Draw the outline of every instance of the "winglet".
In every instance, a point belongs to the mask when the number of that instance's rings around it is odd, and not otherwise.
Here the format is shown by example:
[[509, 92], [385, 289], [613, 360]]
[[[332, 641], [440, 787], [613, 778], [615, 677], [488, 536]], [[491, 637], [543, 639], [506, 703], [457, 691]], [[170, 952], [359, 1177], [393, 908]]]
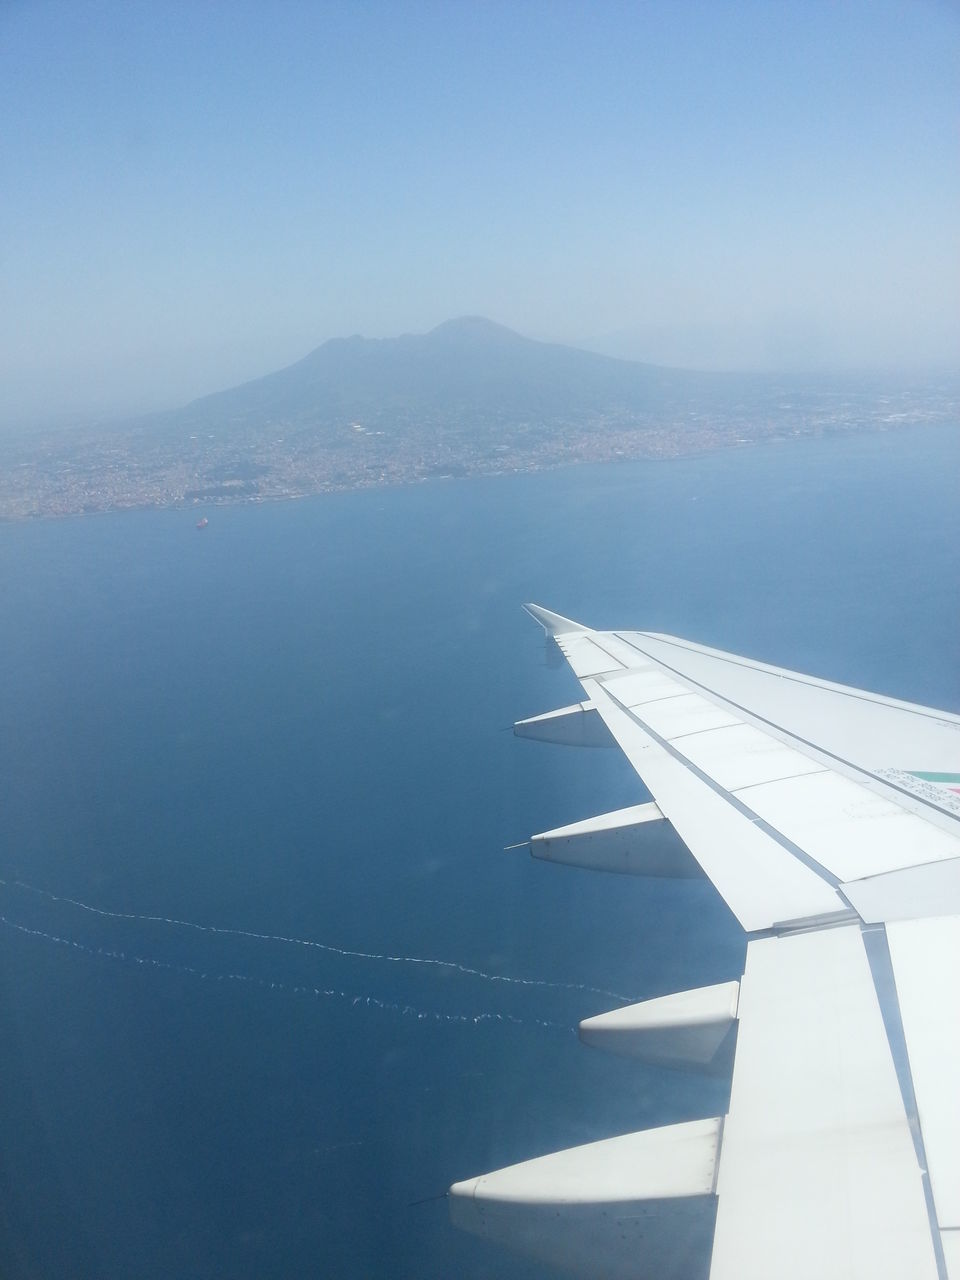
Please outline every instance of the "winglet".
[[548, 636], [553, 637], [563, 634], [588, 631], [589, 629], [582, 624], [552, 612], [532, 603], [527, 603], [522, 606], [528, 614], [543, 626]]

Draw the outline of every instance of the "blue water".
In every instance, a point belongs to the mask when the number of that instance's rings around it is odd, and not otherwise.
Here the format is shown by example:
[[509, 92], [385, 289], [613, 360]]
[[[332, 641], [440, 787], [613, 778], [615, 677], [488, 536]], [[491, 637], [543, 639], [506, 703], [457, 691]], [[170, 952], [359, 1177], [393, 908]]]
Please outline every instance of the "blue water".
[[[545, 866], [502, 847], [540, 830], [644, 798], [638, 782], [616, 752], [566, 750], [517, 741], [505, 729], [514, 719], [577, 699], [580, 686], [550, 656], [519, 603], [530, 598], [595, 626], [653, 628], [933, 705], [960, 707], [956, 644], [960, 628], [960, 438], [955, 430], [921, 429], [880, 436], [815, 440], [664, 463], [635, 463], [324, 497], [292, 504], [214, 509], [202, 534], [189, 512], [133, 513], [0, 528], [0, 964], [0, 1274], [16, 1277], [545, 1277], [550, 1273], [452, 1230], [439, 1194], [453, 1180], [568, 1144], [723, 1110], [727, 1086], [611, 1059], [579, 1046], [571, 1028], [618, 997], [643, 997], [736, 975], [743, 949], [738, 930], [708, 884], [643, 883]], [[448, 967], [342, 955], [297, 943], [185, 927], [172, 919], [386, 955], [439, 959], [488, 973], [570, 986], [510, 985]]]

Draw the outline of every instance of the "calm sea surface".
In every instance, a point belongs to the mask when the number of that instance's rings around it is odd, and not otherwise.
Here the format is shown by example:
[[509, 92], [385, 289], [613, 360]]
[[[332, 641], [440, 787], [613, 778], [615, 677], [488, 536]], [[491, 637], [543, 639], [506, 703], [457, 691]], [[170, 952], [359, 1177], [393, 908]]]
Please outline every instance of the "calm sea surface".
[[615, 1060], [578, 1046], [575, 1022], [622, 1001], [736, 976], [742, 955], [740, 933], [708, 884], [654, 884], [549, 867], [502, 847], [534, 832], [645, 798], [617, 752], [568, 750], [514, 740], [512, 720], [579, 699], [579, 686], [519, 608], [529, 598], [594, 626], [655, 629], [917, 701], [960, 708], [960, 433], [929, 429], [768, 447], [667, 463], [624, 464], [325, 497], [283, 505], [213, 509], [202, 533], [192, 512], [134, 513], [0, 528], [0, 1275], [98, 1280], [181, 1277], [543, 1277], [552, 1274], [452, 1230], [439, 1194], [453, 1180], [566, 1145], [724, 1110], [727, 1086]]

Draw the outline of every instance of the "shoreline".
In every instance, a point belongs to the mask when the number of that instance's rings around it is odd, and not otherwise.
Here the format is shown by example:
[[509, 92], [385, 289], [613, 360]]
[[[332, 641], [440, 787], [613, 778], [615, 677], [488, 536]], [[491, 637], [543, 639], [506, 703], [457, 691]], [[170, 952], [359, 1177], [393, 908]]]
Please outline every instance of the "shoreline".
[[[772, 429], [754, 434], [712, 432], [658, 434], [657, 443], [632, 439], [626, 448], [622, 437], [612, 440], [583, 439], [563, 442], [559, 456], [546, 448], [539, 456], [497, 457], [449, 458], [450, 471], [417, 470], [415, 464], [404, 466], [401, 457], [393, 460], [395, 466], [374, 476], [360, 474], [336, 479], [313, 472], [313, 483], [299, 484], [291, 476], [288, 489], [279, 475], [269, 473], [260, 480], [211, 484], [205, 496], [191, 496], [189, 492], [170, 492], [167, 476], [155, 477], [156, 492], [150, 495], [151, 478], [141, 477], [141, 492], [116, 492], [112, 500], [100, 488], [104, 481], [94, 466], [70, 496], [55, 487], [59, 475], [45, 475], [40, 466], [33, 474], [30, 494], [19, 493], [19, 501], [0, 492], [0, 524], [14, 524], [141, 511], [179, 510], [190, 514], [211, 508], [293, 501], [330, 494], [413, 487], [420, 484], [551, 471], [569, 467], [637, 462], [661, 463], [747, 448], [781, 445], [818, 438], [893, 434], [912, 429], [958, 427], [960, 420], [955, 414], [935, 413], [909, 421], [851, 423], [812, 423], [786, 431]], [[135, 486], [133, 477], [114, 475], [117, 490]]]

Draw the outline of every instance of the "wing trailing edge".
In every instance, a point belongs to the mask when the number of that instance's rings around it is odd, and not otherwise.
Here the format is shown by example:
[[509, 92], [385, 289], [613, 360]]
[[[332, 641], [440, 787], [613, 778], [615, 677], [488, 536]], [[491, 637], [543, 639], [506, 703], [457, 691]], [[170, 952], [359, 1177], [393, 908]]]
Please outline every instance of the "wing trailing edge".
[[611, 872], [678, 874], [677, 853], [689, 854], [713, 883], [747, 935], [743, 978], [603, 1012], [580, 1023], [581, 1040], [598, 1048], [660, 1066], [733, 1071], [729, 1113], [569, 1149], [454, 1186], [449, 1200], [455, 1223], [595, 1280], [655, 1275], [661, 1280], [807, 1280], [960, 1280], [960, 1123], [955, 1094], [960, 1062], [956, 985], [960, 954], [960, 717], [648, 632], [599, 632], [533, 604], [526, 607], [580, 678], [585, 702], [517, 725], [517, 735], [584, 744], [607, 731], [636, 771], [653, 801], [532, 836], [530, 851], [546, 860]]

